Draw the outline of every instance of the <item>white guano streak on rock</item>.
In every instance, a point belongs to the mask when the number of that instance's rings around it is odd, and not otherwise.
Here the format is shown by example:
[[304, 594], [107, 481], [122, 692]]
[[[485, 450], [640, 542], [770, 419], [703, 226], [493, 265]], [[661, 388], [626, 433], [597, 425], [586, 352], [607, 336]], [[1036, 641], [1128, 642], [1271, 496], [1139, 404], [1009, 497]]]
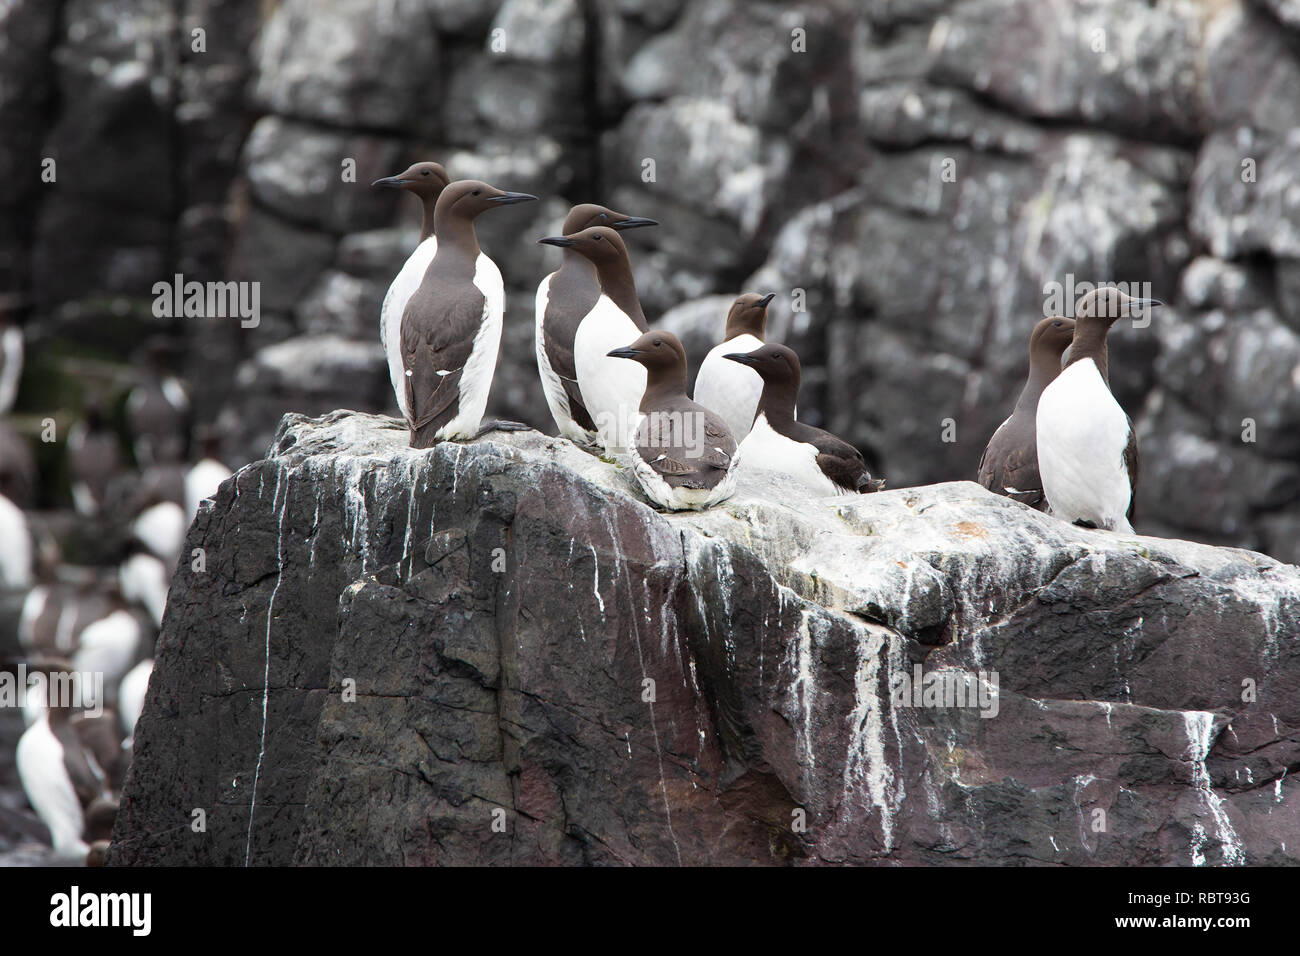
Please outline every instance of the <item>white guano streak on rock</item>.
[[844, 790], [846, 797], [865, 784], [868, 803], [865, 809], [878, 808], [886, 853], [893, 849], [893, 827], [894, 807], [890, 801], [894, 773], [885, 760], [881, 697], [878, 690], [879, 656], [884, 643], [879, 634], [863, 625], [857, 625], [857, 666], [855, 676], [855, 704], [849, 718], [849, 740], [843, 778]]
[[265, 639], [264, 680], [259, 750], [250, 800], [249, 815], [246, 839], [245, 868], [250, 864], [251, 837], [260, 772], [265, 753], [265, 744], [269, 697], [270, 638], [275, 598], [281, 583], [283, 574], [283, 538], [289, 488], [286, 483], [284, 500], [276, 508], [285, 469], [282, 465], [277, 465], [276, 487], [273, 497], [273, 509], [277, 514], [277, 577], [268, 602]]
[[801, 608], [797, 642], [791, 642], [790, 646], [795, 657], [791, 667], [793, 678], [790, 689], [792, 710], [796, 713], [802, 712], [802, 728], [801, 741], [807, 772], [805, 787], [811, 790], [816, 767], [816, 756], [812, 744], [811, 721], [816, 688], [811, 666], [812, 646], [812, 637], [809, 625], [809, 611]]
[[[658, 736], [654, 702], [650, 700], [648, 704], [653, 741], [657, 759], [662, 792], [665, 808], [667, 830], [671, 839], [679, 866], [683, 865], [680, 849], [672, 826], [671, 808], [667, 791], [662, 752]], [[615, 575], [622, 571], [629, 596], [633, 593], [630, 572], [619, 556], [624, 553], [617, 530], [610, 520], [608, 512], [604, 512], [602, 517], [613, 546], [613, 558], [615, 562]], [[638, 658], [639, 667], [644, 681], [648, 676], [646, 671], [636, 614], [630, 614], [629, 618], [632, 627]], [[602, 618], [604, 612], [602, 603]]]
[[[1245, 859], [1241, 841], [1234, 829], [1222, 805], [1223, 801], [1212, 789], [1206, 761], [1211, 746], [1214, 712], [1189, 711], [1184, 713], [1184, 722], [1189, 743], [1188, 756], [1192, 764], [1193, 784], [1214, 821], [1217, 838], [1220, 844], [1224, 866], [1245, 865]], [[1190, 849], [1193, 865], [1204, 866], [1205, 859], [1202, 849], [1206, 839], [1205, 829], [1198, 822], [1194, 826]]]

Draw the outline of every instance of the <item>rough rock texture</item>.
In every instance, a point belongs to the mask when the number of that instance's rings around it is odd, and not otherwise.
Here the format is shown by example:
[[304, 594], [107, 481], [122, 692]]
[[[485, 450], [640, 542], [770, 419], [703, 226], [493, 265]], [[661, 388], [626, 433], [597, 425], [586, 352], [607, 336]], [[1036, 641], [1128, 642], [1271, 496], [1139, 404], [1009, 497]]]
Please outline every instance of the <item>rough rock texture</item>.
[[[250, 403], [239, 387], [291, 343], [332, 335], [373, 344], [383, 291], [419, 235], [416, 203], [367, 183], [418, 158], [439, 158], [454, 172], [541, 195], [543, 202], [483, 217], [480, 234], [508, 284], [505, 343], [490, 412], [548, 428], [530, 345], [534, 288], [559, 259], [534, 239], [556, 229], [569, 202], [599, 200], [664, 223], [629, 237], [640, 290], [651, 321], [689, 321], [694, 363], [721, 331], [726, 309], [706, 312], [742, 290], [773, 291], [772, 333], [798, 348], [808, 377], [800, 412], [857, 443], [893, 486], [968, 477], [1023, 381], [1026, 333], [1044, 310], [1046, 282], [1140, 281], [1169, 304], [1147, 329], [1117, 329], [1111, 371], [1118, 395], [1145, 435], [1138, 527], [1300, 559], [1300, 481], [1286, 480], [1300, 461], [1300, 302], [1300, 5], [1293, 0], [812, 0], [398, 0], [378, 5], [360, 0], [139, 0], [135, 2], [16, 0], [1, 9], [0, 275], [20, 297], [34, 364], [124, 360], [144, 332], [170, 331], [180, 343], [199, 421], [244, 416], [227, 449], [233, 465], [256, 457], [290, 403]], [[127, 325], [120, 316], [148, 314], [151, 283], [180, 270], [189, 278], [260, 281], [263, 321], [251, 331], [222, 318]], [[373, 411], [395, 410], [382, 363], [372, 363], [357, 396], [334, 401]], [[20, 407], [42, 416], [50, 410], [31, 384]], [[57, 184], [33, 176], [43, 157], [58, 159]], [[96, 351], [79, 330], [122, 330]]]
[[[246, 864], [735, 863], [1280, 864], [1300, 861], [1300, 570], [1247, 551], [1076, 529], [963, 481], [840, 499], [806, 499], [763, 483], [744, 482], [737, 497], [705, 515], [661, 515], [642, 502], [622, 469], [531, 431], [414, 453], [394, 419], [338, 411], [319, 419], [286, 416], [268, 459], [244, 467], [197, 517], [186, 547], [206, 551], [205, 571], [182, 565], [175, 580], [111, 857], [118, 864]], [[926, 674], [997, 676], [996, 715], [970, 706], [906, 706], [889, 692], [919, 664]], [[206, 833], [187, 826], [194, 808], [206, 810]]]

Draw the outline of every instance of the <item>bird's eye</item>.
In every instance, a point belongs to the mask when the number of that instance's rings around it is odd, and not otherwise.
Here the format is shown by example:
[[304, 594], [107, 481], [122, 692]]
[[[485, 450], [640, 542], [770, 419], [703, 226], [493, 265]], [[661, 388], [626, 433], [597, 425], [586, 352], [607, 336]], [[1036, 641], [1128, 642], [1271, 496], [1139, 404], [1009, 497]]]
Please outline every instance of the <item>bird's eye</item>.
[[598, 234], [593, 237], [597, 241], [603, 241], [603, 236], [599, 234]]
[[606, 213], [601, 213], [600, 216], [601, 219], [604, 220], [608, 217]]
[[653, 345], [657, 348], [661, 346], [663, 341], [659, 340], [655, 340]]
[[1057, 328], [1061, 327], [1061, 323], [1060, 321], [1056, 321], [1053, 323], [1053, 327]]
[[422, 175], [426, 176], [430, 175], [430, 170], [426, 169], [422, 171]]
[[479, 196], [481, 191], [477, 189], [472, 192], [473, 197], [474, 196]]

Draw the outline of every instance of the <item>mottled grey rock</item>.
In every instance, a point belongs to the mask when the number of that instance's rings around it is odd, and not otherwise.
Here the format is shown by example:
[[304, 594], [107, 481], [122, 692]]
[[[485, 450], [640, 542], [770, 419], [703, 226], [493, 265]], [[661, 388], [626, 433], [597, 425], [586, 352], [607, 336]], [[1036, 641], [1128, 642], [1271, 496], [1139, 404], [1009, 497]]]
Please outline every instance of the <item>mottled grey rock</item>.
[[1269, 544], [1252, 529], [1255, 515], [1294, 506], [1300, 495], [1300, 466], [1294, 461], [1278, 460], [1283, 450], [1257, 430], [1255, 442], [1242, 441], [1246, 430], [1239, 422], [1235, 433], [1224, 435], [1212, 433], [1187, 399], [1162, 391], [1152, 395], [1138, 424], [1140, 471], [1136, 517], [1137, 525], [1187, 529], [1195, 535], [1217, 541], [1251, 541], [1261, 548]]
[[[1299, 703], [1300, 570], [1250, 552], [1077, 529], [965, 482], [816, 501], [747, 480], [733, 500], [705, 514], [660, 515], [641, 502], [625, 472], [563, 442], [524, 432], [412, 452], [400, 422], [342, 412], [314, 421], [291, 415], [279, 427], [271, 459], [244, 467], [197, 517], [186, 544], [208, 551], [208, 572], [177, 571], [111, 856], [117, 864], [855, 863], [1274, 864], [1296, 862]], [[917, 670], [984, 688], [983, 707], [901, 696], [899, 682]], [[207, 809], [206, 834], [163, 824], [193, 805]], [[1247, 676], [1258, 696], [1242, 701]]]
[[1208, 244], [1212, 253], [1219, 258], [1233, 258], [1264, 251], [1278, 257], [1300, 258], [1300, 191], [1294, 186], [1300, 173], [1300, 127], [1277, 132], [1264, 132], [1244, 126], [1211, 134], [1202, 145], [1190, 191], [1191, 204], [1190, 229]]
[[1300, 334], [1277, 321], [1269, 311], [1229, 312], [1217, 310], [1193, 317], [1183, 316], [1182, 321], [1161, 325], [1162, 347], [1157, 366], [1159, 377], [1170, 384], [1185, 402], [1197, 410], [1218, 438], [1234, 444], [1239, 443], [1248, 418], [1254, 425], [1258, 453], [1277, 459], [1300, 459]]
[[934, 58], [929, 76], [938, 82], [962, 86], [1035, 118], [1079, 121], [1158, 137], [1185, 140], [1199, 135], [1203, 125], [1201, 94], [1198, 83], [1201, 28], [1199, 12], [1194, 5], [1162, 4], [1154, 6], [1135, 0], [1086, 0], [1061, 7], [1032, 0], [971, 0], [956, 6], [951, 16], [937, 19], [928, 44]]
[[437, 105], [444, 93], [439, 78], [439, 43], [431, 7], [420, 0], [404, 0], [377, 6], [367, 0], [336, 0], [323, 4], [309, 0], [286, 0], [277, 7], [260, 33], [257, 52], [258, 73], [252, 95], [273, 113], [347, 127], [402, 130], [411, 122], [429, 123], [437, 120]]
[[[301, 227], [254, 206], [249, 211], [238, 233], [238, 240], [232, 253], [230, 271], [235, 279], [260, 282], [260, 307], [269, 312], [290, 312], [332, 260], [337, 243], [334, 237], [315, 230]], [[400, 267], [400, 263], [394, 266], [393, 275]]]
[[585, 24], [580, 0], [505, 0], [492, 22], [489, 34], [489, 43], [501, 42], [503, 58], [537, 65], [569, 67], [582, 59], [585, 41]]
[[372, 181], [395, 173], [402, 148], [397, 139], [348, 134], [266, 115], [255, 125], [245, 146], [244, 157], [247, 178], [256, 199], [281, 216], [294, 222], [337, 233], [377, 227], [388, 221], [394, 197], [391, 192], [371, 188]]

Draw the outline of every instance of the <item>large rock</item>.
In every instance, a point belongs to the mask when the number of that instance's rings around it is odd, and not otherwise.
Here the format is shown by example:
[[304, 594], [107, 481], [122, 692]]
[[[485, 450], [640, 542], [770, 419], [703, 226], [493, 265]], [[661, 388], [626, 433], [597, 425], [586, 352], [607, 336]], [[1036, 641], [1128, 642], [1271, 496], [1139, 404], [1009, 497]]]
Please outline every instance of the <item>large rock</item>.
[[[199, 514], [186, 544], [207, 556], [202, 571], [183, 563], [176, 576], [110, 860], [118, 864], [855, 863], [1279, 864], [1300, 862], [1300, 790], [1287, 771], [1300, 757], [1300, 570], [1251, 552], [1077, 529], [964, 482], [819, 501], [767, 483], [746, 481], [735, 498], [707, 514], [663, 515], [646, 506], [623, 471], [558, 440], [524, 432], [417, 453], [396, 421], [338, 411], [316, 421], [291, 415], [282, 422], [268, 459], [244, 467]], [[968, 679], [983, 699], [937, 701], [892, 692], [919, 671], [931, 681]], [[203, 808], [206, 833], [185, 825]]]

